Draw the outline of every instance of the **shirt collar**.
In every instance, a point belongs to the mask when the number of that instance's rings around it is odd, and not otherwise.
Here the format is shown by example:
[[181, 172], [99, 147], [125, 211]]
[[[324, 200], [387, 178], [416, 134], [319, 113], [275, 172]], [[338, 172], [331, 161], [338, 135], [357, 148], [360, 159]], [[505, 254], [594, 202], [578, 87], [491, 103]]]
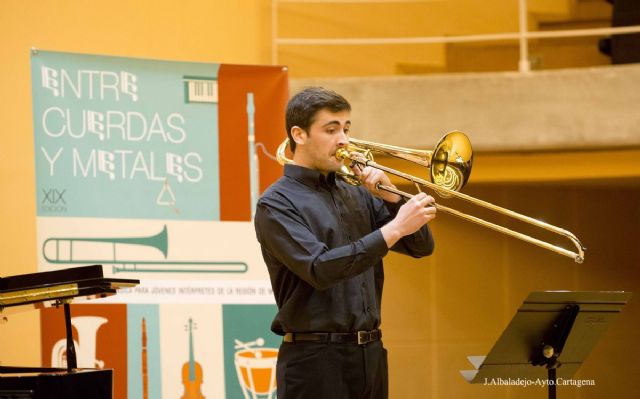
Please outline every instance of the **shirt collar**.
[[293, 164], [286, 164], [284, 167], [284, 175], [310, 187], [316, 189], [323, 186], [334, 187], [336, 186], [336, 174], [333, 172], [329, 173], [326, 177], [319, 171]]

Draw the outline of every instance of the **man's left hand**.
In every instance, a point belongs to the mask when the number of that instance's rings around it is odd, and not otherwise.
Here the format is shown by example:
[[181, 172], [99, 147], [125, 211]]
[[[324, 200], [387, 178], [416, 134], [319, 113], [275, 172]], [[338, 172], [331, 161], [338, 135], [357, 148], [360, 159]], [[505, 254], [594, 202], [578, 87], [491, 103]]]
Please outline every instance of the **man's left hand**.
[[378, 184], [396, 188], [391, 182], [389, 178], [382, 170], [367, 166], [361, 170], [359, 166], [354, 166], [352, 169], [359, 178], [364, 186], [371, 194], [388, 202], [395, 203], [400, 201], [401, 197], [397, 194], [376, 188]]

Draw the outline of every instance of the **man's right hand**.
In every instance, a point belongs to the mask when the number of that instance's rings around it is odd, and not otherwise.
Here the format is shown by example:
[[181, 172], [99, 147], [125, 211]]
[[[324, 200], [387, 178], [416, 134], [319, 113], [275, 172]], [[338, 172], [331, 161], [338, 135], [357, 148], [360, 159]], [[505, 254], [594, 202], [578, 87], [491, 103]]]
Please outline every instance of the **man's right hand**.
[[436, 208], [430, 204], [435, 202], [434, 198], [424, 193], [420, 193], [414, 196], [401, 206], [395, 218], [380, 229], [388, 247], [392, 247], [395, 243], [403, 237], [414, 233], [427, 223], [436, 218]]

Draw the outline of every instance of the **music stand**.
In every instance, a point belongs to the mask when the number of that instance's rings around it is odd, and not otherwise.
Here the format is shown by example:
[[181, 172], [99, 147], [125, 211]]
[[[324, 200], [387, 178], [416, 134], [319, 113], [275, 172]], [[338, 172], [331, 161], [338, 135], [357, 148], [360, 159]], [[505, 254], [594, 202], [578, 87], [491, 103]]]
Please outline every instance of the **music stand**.
[[520, 383], [528, 381], [547, 381], [549, 399], [555, 399], [558, 380], [566, 380], [571, 378], [591, 351], [613, 318], [617, 315], [632, 296], [632, 292], [612, 291], [577, 292], [563, 291], [531, 292], [487, 356], [470, 356], [469, 360], [478, 370], [461, 370], [461, 375], [471, 383], [486, 383], [490, 381], [503, 381]]

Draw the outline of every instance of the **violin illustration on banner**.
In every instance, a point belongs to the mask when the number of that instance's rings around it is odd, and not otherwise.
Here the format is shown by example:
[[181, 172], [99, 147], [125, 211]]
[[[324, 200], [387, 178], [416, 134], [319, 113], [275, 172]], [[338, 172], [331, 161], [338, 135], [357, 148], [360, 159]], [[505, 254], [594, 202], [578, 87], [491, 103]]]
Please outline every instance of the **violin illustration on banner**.
[[201, 385], [203, 381], [203, 373], [202, 366], [194, 360], [193, 338], [193, 334], [192, 332], [195, 327], [191, 318], [189, 318], [189, 323], [188, 327], [189, 335], [189, 361], [184, 363], [182, 370], [182, 382], [184, 386], [184, 393], [181, 399], [206, 399], [201, 392]]

